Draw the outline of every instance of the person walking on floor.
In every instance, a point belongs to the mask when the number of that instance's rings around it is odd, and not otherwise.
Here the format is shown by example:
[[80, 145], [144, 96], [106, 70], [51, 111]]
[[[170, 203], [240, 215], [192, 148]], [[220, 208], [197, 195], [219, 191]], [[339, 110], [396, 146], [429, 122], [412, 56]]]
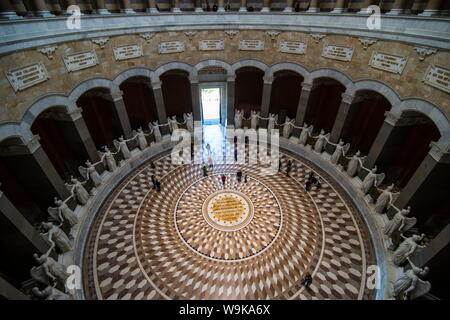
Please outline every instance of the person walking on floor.
[[157, 192], [160, 192], [161, 190], [161, 185], [160, 181], [156, 180], [155, 181], [155, 187]]
[[204, 165], [202, 168], [204, 178], [205, 177], [209, 176], [208, 175], [208, 170], [206, 166]]
[[223, 175], [222, 174], [221, 179], [223, 186], [225, 186], [226, 178], [226, 177], [227, 176]]
[[309, 288], [310, 284], [311, 286], [312, 281], [312, 277], [310, 273], [307, 273], [305, 277], [301, 282], [302, 285], [306, 287], [304, 288]]
[[242, 171], [239, 170], [237, 173], [237, 178], [238, 182], [241, 182], [242, 178]]
[[292, 164], [291, 160], [289, 160], [287, 166], [286, 171], [286, 175], [289, 176], [289, 172], [290, 172], [292, 168]]
[[248, 175], [245, 175], [244, 178], [244, 183], [247, 183], [248, 181]]

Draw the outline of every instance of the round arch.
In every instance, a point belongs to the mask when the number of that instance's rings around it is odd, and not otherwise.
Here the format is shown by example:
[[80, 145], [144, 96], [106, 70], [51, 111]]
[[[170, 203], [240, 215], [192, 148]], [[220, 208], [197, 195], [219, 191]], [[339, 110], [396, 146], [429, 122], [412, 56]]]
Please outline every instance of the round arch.
[[50, 108], [55, 107], [62, 107], [69, 113], [76, 111], [77, 107], [74, 102], [67, 97], [63, 95], [59, 94], [51, 94], [40, 98], [30, 106], [22, 117], [22, 121], [26, 123], [27, 125], [31, 127], [34, 121], [41, 113]]
[[97, 88], [104, 88], [109, 89], [111, 96], [115, 96], [119, 95], [120, 91], [119, 86], [114, 83], [110, 80], [105, 78], [93, 78], [84, 81], [79, 84], [70, 92], [69, 97], [70, 101], [76, 102], [82, 94], [92, 89]]
[[259, 69], [265, 73], [269, 67], [264, 63], [257, 60], [251, 59], [245, 59], [247, 60], [242, 60], [235, 63], [231, 66], [231, 69], [234, 74], [236, 71], [237, 70], [244, 67], [254, 67]]
[[226, 62], [225, 62], [221, 60], [213, 59], [208, 59], [210, 60], [205, 60], [198, 63], [193, 67], [196, 69], [197, 73], [202, 69], [206, 67], [210, 67], [211, 66], [216, 67], [220, 67], [226, 70], [228, 76], [234, 75], [233, 71], [232, 70], [232, 66]]
[[143, 77], [147, 78], [151, 80], [153, 76], [153, 71], [148, 68], [142, 67], [134, 67], [123, 71], [116, 76], [112, 81], [114, 85], [119, 86], [125, 81], [133, 77]]
[[346, 89], [346, 91], [350, 91], [354, 90], [354, 86], [353, 82], [351, 78], [345, 74], [339, 71], [332, 69], [326, 68], [322, 68], [324, 69], [318, 69], [312, 72], [311, 71], [310, 78], [311, 82], [319, 78], [330, 78], [335, 80], [342, 84]]
[[183, 70], [189, 73], [189, 79], [192, 80], [196, 80], [197, 78], [197, 69], [196, 69], [190, 65], [182, 62], [170, 62], [159, 67], [154, 71], [153, 75], [152, 82], [159, 82], [160, 80], [160, 76], [167, 71], [176, 69]]
[[379, 81], [375, 80], [367, 79], [362, 79], [364, 80], [359, 80], [353, 84], [352, 88], [346, 92], [348, 94], [352, 96], [356, 95], [358, 91], [367, 90], [373, 91], [381, 95], [388, 100], [392, 107], [396, 106], [401, 103], [401, 101], [396, 91], [387, 85]]
[[31, 131], [27, 125], [23, 122], [16, 121], [14, 122], [5, 122], [0, 124], [0, 143], [5, 140], [9, 138], [20, 138], [23, 142], [25, 145], [33, 139], [33, 135]]
[[278, 63], [274, 65], [267, 69], [266, 74], [266, 78], [272, 80], [275, 73], [282, 70], [287, 70], [292, 71], [302, 76], [304, 80], [304, 82], [308, 82], [309, 79], [310, 81], [310, 72], [304, 67], [298, 64], [290, 62], [286, 62], [284, 63]]

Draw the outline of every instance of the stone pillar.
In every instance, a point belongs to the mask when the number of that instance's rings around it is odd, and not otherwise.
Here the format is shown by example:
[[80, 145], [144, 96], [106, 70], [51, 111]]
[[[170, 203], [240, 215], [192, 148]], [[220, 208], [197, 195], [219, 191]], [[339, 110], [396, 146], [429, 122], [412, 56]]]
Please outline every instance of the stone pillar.
[[45, 0], [34, 0], [34, 4], [36, 11], [35, 10], [35, 15], [41, 17], [54, 17], [54, 15], [50, 13], [50, 12], [47, 7]]
[[0, 19], [18, 19], [23, 18], [17, 14], [15, 10], [8, 0], [2, 0], [4, 1], [0, 1]]
[[20, 16], [18, 17], [27, 16], [28, 16], [29, 13], [25, 6], [23, 2], [23, 0], [15, 0], [13, 3], [13, 7], [15, 8], [15, 12]]
[[194, 121], [201, 121], [200, 99], [199, 86], [198, 79], [190, 79], [191, 92], [192, 102], [192, 108]]
[[345, 123], [346, 123], [349, 111], [354, 99], [354, 96], [350, 95], [349, 94], [344, 92], [342, 95], [342, 98], [340, 106], [333, 126], [330, 137], [330, 141], [334, 143], [338, 142], [342, 134], [342, 132], [344, 128]]
[[116, 112], [119, 119], [123, 134], [127, 138], [131, 137], [132, 133], [131, 126], [123, 99], [123, 92], [119, 91], [117, 95], [113, 95], [112, 97]]
[[224, 0], [218, 0], [218, 12], [225, 12], [224, 4]]
[[47, 155], [38, 141], [40, 136], [35, 136], [27, 145], [28, 150], [45, 175], [57, 194], [60, 199], [64, 199], [69, 198], [70, 194], [67, 188], [51, 162]]
[[96, 12], [98, 14], [111, 14], [106, 8], [105, 4], [105, 0], [96, 0], [97, 9]]
[[[264, 77], [264, 83], [262, 95], [261, 108], [261, 117], [263, 118], [267, 118], [269, 114], [270, 101], [272, 88], [272, 79], [267, 79], [269, 78]], [[266, 128], [267, 126], [268, 121], [266, 120], [261, 120], [259, 125], [263, 128]]]
[[[446, 172], [450, 166], [450, 154], [445, 147], [441, 147], [438, 143], [432, 142], [430, 151], [429, 152], [401, 192], [394, 205], [399, 208], [406, 207], [414, 197], [423, 197], [423, 208], [429, 206], [430, 197], [438, 195], [435, 193], [442, 193], [442, 197], [448, 196], [448, 181], [446, 176]], [[435, 186], [435, 190], [430, 190], [427, 186]], [[426, 192], [432, 192], [428, 197]], [[412, 212], [415, 209], [413, 205]], [[440, 176], [440, 180], [436, 178]]]
[[128, 14], [132, 14], [137, 13], [132, 9], [131, 0], [122, 0], [121, 3], [121, 8], [120, 12], [123, 13]]
[[158, 9], [157, 8], [156, 0], [147, 0], [147, 5], [146, 12], [149, 13], [159, 13]]
[[235, 102], [235, 80], [236, 76], [234, 75], [228, 75], [227, 80], [227, 127], [232, 126], [230, 127], [234, 127]]
[[30, 298], [21, 291], [16, 288], [7, 281], [2, 277], [0, 275], [0, 298], [3, 298], [2, 297], [7, 300], [30, 300]]
[[83, 110], [79, 107], [76, 111], [70, 113], [70, 117], [73, 123], [77, 133], [79, 139], [82, 143], [89, 158], [92, 163], [98, 162], [100, 159], [98, 152], [88, 129], [84, 120], [81, 114]]
[[396, 15], [404, 13], [405, 10], [406, 0], [395, 0], [394, 4], [391, 10], [386, 13], [388, 15]]
[[[378, 133], [376, 138], [370, 149], [368, 154], [364, 162], [364, 166], [367, 168], [371, 168], [375, 165], [393, 130], [397, 123], [400, 118], [398, 115], [393, 114], [387, 111], [385, 114], [386, 117], [381, 128]], [[365, 170], [361, 170], [359, 175], [362, 179], [367, 173]]]
[[263, 0], [263, 6], [261, 10], [261, 12], [270, 12], [270, 0]]
[[[410, 259], [414, 264], [419, 267], [423, 267], [429, 265], [430, 261], [442, 254], [446, 251], [448, 252], [448, 248], [450, 244], [450, 223], [431, 241], [431, 243], [422, 249], [416, 250]], [[444, 258], [445, 256], [441, 257]]]
[[[67, 14], [67, 9], [71, 6], [76, 5], [74, 6], [78, 6], [78, 4], [77, 0], [67, 0], [64, 2], [68, 5], [67, 6], [63, 11], [62, 9], [62, 14]], [[81, 7], [80, 9], [80, 15], [83, 15], [83, 13], [81, 13]]]
[[202, 0], [195, 0], [195, 12], [202, 12], [204, 11], [202, 5]]
[[239, 12], [247, 12], [247, 0], [241, 0], [240, 5]]
[[312, 13], [316, 13], [320, 11], [319, 2], [319, 0], [311, 0], [309, 6], [309, 10], [308, 8], [307, 12]]
[[337, 0], [335, 6], [335, 8], [330, 12], [333, 13], [342, 13], [347, 12], [347, 5], [346, 0]]
[[[157, 109], [157, 113], [159, 124], [167, 124], [167, 119], [164, 101], [161, 85], [161, 81], [156, 81], [158, 82], [153, 82], [151, 83], [154, 95], [156, 108]], [[168, 126], [163, 126], [165, 127], [160, 127], [161, 133], [165, 134], [169, 132], [169, 130]]]
[[37, 252], [44, 253], [49, 249], [49, 245], [42, 237], [37, 231], [9, 200], [0, 189], [0, 213], [16, 228], [18, 233], [19, 233], [30, 242], [31, 245], [35, 248]]
[[285, 12], [293, 12], [293, 0], [286, 0], [286, 6], [284, 10], [282, 11]]
[[[303, 125], [309, 99], [313, 85], [312, 83], [307, 83], [303, 82], [302, 85], [301, 89], [301, 93], [298, 104], [297, 109], [296, 116], [294, 124], [296, 126], [301, 126]], [[299, 137], [300, 133], [300, 129], [294, 128], [293, 132], [293, 136], [298, 137]]]
[[441, 6], [443, 1], [441, 0], [429, 0], [427, 5], [425, 9], [422, 13], [418, 14], [421, 16], [430, 16], [439, 15], [440, 13]]
[[181, 13], [180, 5], [180, 1], [178, 0], [173, 0], [172, 9], [170, 10], [174, 13]]
[[368, 12], [368, 7], [372, 5], [377, 1], [374, 0], [365, 0], [360, 10], [356, 12], [359, 14], [370, 14], [369, 10]]

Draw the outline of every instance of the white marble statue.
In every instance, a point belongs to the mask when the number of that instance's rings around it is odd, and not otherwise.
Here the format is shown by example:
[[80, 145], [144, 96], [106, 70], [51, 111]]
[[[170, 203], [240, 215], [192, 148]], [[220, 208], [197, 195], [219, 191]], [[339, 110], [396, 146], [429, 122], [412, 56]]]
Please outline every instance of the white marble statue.
[[66, 184], [70, 192], [74, 191], [73, 192], [74, 196], [79, 204], [84, 205], [88, 202], [90, 196], [80, 181], [73, 177], [71, 177], [71, 184]]
[[408, 218], [407, 216], [410, 212], [410, 207], [406, 208], [408, 209], [403, 209], [397, 212], [392, 218], [392, 219], [387, 222], [383, 230], [384, 234], [390, 237], [394, 232], [398, 230], [401, 234], [413, 227], [417, 221], [417, 219], [413, 217], [414, 218]]
[[178, 125], [177, 120], [175, 115], [173, 116], [168, 118], [169, 126], [171, 134], [172, 133], [177, 129], [178, 129]]
[[350, 177], [354, 177], [359, 170], [361, 165], [361, 161], [364, 159], [361, 155], [360, 151], [358, 150], [351, 158], [348, 163], [347, 168], [347, 173]]
[[374, 207], [376, 213], [383, 213], [383, 211], [390, 203], [394, 201], [392, 191], [394, 187], [394, 184], [392, 184], [385, 189], [384, 189], [382, 193], [378, 197]]
[[187, 113], [183, 114], [183, 117], [186, 122], [187, 130], [192, 133], [193, 133], [194, 129], [194, 122], [192, 113]]
[[286, 117], [285, 122], [283, 128], [283, 137], [287, 139], [288, 139], [292, 132], [293, 128], [293, 121], [296, 119], [289, 119], [289, 117]]
[[320, 154], [322, 153], [328, 139], [330, 135], [329, 133], [327, 134], [324, 133], [326, 132], [322, 129], [316, 141], [314, 146], [314, 150], [315, 152]]
[[313, 130], [313, 125], [308, 126], [305, 122], [301, 128], [301, 133], [299, 139], [299, 143], [302, 145], [306, 145], [307, 140], [309, 135], [310, 135]]
[[116, 161], [113, 154], [111, 152], [107, 146], [104, 146], [103, 148], [105, 152], [103, 152], [99, 151], [99, 155], [102, 160], [104, 164], [108, 169], [108, 171], [113, 172], [117, 169], [117, 166]]
[[269, 113], [268, 125], [267, 129], [269, 134], [271, 133], [271, 130], [275, 128], [275, 125], [278, 119], [278, 115]]
[[116, 148], [120, 150], [125, 160], [131, 158], [131, 153], [126, 142], [123, 137], [119, 137], [119, 140], [114, 140], [114, 144]]
[[398, 247], [394, 252], [392, 257], [392, 261], [398, 266], [402, 265], [414, 252], [419, 246], [419, 248], [423, 248], [426, 246], [421, 246], [417, 244], [423, 239], [425, 235], [424, 234], [420, 235], [417, 235], [417, 234], [407, 238], [402, 235], [401, 236], [404, 240]]
[[49, 286], [42, 290], [38, 290], [40, 289], [36, 287], [32, 288], [32, 293], [36, 296], [43, 299], [50, 300], [72, 300], [72, 298], [67, 294], [53, 287]]
[[242, 127], [243, 111], [241, 110], [236, 110], [235, 112], [234, 121], [235, 129], [238, 129]]
[[335, 150], [330, 159], [330, 162], [336, 165], [337, 164], [341, 156], [346, 154], [348, 151], [350, 147], [350, 144], [348, 143], [344, 145], [344, 141], [340, 140], [335, 149]]
[[56, 206], [55, 208], [49, 206], [48, 210], [47, 210], [51, 217], [52, 217], [57, 221], [62, 222], [66, 220], [68, 221], [71, 227], [72, 227], [78, 223], [78, 218], [72, 210], [68, 207], [66, 203], [56, 198], [54, 200]]
[[412, 268], [406, 271], [396, 279], [393, 285], [393, 294], [396, 299], [401, 300], [412, 300], [418, 297], [422, 296], [426, 294], [431, 290], [431, 286], [430, 282], [421, 280], [419, 277], [424, 277], [429, 271], [428, 267], [423, 268], [423, 269], [415, 266], [410, 262]]
[[153, 134], [156, 142], [158, 142], [162, 141], [162, 136], [159, 128], [158, 121], [156, 121], [152, 123], [149, 123], [149, 128], [151, 132], [153, 129]]
[[86, 180], [91, 179], [95, 186], [97, 187], [102, 184], [102, 179], [101, 177], [96, 170], [94, 165], [88, 160], [86, 162], [86, 168], [81, 166], [79, 167], [79, 171], [80, 173]]
[[144, 133], [142, 129], [143, 128], [138, 128], [137, 131], [133, 131], [133, 136], [137, 136], [137, 140], [138, 144], [140, 150], [143, 150], [147, 148], [148, 146], [148, 144]]
[[51, 243], [53, 248], [55, 244], [62, 252], [67, 252], [71, 250], [72, 250], [72, 245], [70, 240], [67, 235], [66, 235], [62, 229], [50, 222], [42, 222], [41, 224], [46, 231], [47, 229], [47, 232], [41, 235], [46, 236]]
[[367, 194], [370, 190], [372, 186], [376, 186], [377, 187], [381, 184], [385, 177], [385, 173], [378, 174], [376, 173], [377, 169], [376, 165], [372, 170], [370, 170], [363, 180], [361, 188], [364, 194]]
[[[39, 255], [35, 253], [33, 256], [43, 269], [45, 273], [48, 277], [54, 281], [59, 280], [63, 282], [64, 283], [68, 277], [69, 275], [66, 271], [66, 267], [49, 256], [45, 254], [39, 257]], [[38, 267], [36, 267], [31, 268], [34, 269]]]
[[259, 110], [258, 112], [252, 110], [251, 113], [251, 128], [256, 130], [258, 125], [259, 125], [259, 118], [260, 114]]

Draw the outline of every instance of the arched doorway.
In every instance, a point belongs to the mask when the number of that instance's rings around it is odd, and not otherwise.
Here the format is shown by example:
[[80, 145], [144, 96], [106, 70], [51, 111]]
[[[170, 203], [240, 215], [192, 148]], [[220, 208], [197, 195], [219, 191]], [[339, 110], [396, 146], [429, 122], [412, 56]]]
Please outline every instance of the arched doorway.
[[122, 130], [119, 118], [112, 98], [108, 89], [102, 88], [94, 88], [82, 94], [76, 103], [83, 110], [82, 114], [95, 145], [99, 149], [104, 145], [112, 146], [113, 140], [124, 134]]
[[189, 73], [183, 70], [174, 69], [167, 71], [160, 76], [162, 92], [167, 116], [168, 117], [176, 116], [177, 120], [180, 122], [184, 121], [183, 114], [193, 112], [192, 103], [191, 85], [190, 84]]
[[286, 116], [291, 119], [295, 119], [302, 88], [302, 83], [304, 79], [302, 76], [295, 72], [287, 70], [280, 70], [274, 74], [274, 79], [272, 83], [271, 97], [270, 101], [269, 112], [274, 113], [279, 115], [278, 122], [284, 122]]
[[250, 115], [252, 110], [259, 111], [261, 110], [262, 97], [264, 82], [263, 78], [265, 72], [255, 67], [243, 67], [236, 70], [235, 91], [235, 110], [244, 110], [244, 117], [248, 118]]
[[391, 110], [391, 105], [385, 97], [375, 91], [367, 90], [362, 90], [357, 92], [348, 113], [342, 132], [341, 138], [351, 146], [350, 152], [355, 152], [359, 150], [364, 154], [368, 153], [383, 123], [385, 116], [385, 112]]
[[319, 78], [314, 80], [312, 89], [310, 95], [304, 121], [309, 125], [313, 124], [315, 133], [322, 129], [326, 132], [331, 132], [337, 115], [342, 98], [342, 93], [344, 93], [347, 88], [335, 79], [327, 78]]
[[150, 122], [157, 121], [158, 119], [155, 100], [153, 91], [151, 87], [150, 79], [137, 76], [139, 77], [133, 77], [126, 80], [120, 85], [120, 89], [123, 93], [123, 98], [132, 130], [140, 127], [145, 130]]

